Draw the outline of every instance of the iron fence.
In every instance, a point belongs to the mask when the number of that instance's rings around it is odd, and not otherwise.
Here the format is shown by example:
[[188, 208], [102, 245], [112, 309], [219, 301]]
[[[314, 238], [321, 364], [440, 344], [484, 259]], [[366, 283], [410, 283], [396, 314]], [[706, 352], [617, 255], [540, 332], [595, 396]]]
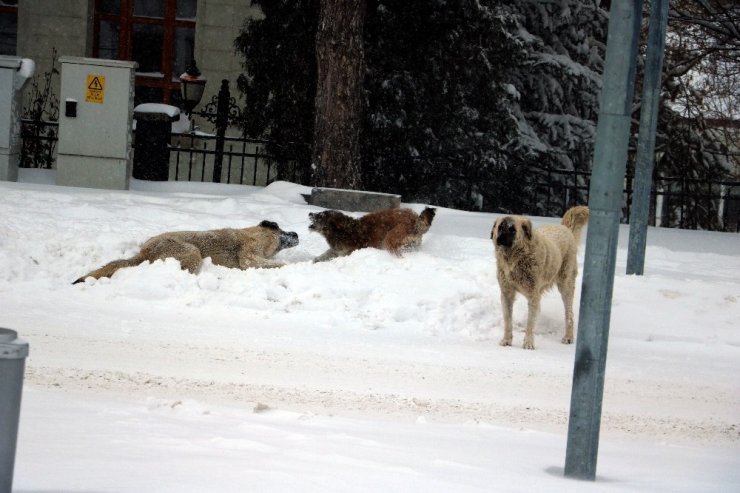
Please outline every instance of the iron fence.
[[297, 181], [298, 171], [301, 167], [297, 164], [306, 154], [307, 146], [296, 144], [278, 144], [260, 139], [255, 139], [242, 136], [221, 136], [198, 132], [171, 134], [170, 145], [169, 179], [180, 181], [195, 181], [264, 186], [277, 179]]
[[53, 168], [56, 158], [56, 149], [58, 138], [58, 121], [23, 119], [21, 121], [21, 137], [22, 141], [19, 166], [25, 168], [38, 168], [49, 169]]
[[[675, 227], [686, 229], [702, 229], [740, 232], [740, 181], [705, 179], [693, 178], [689, 176], [661, 176], [656, 174], [653, 178], [650, 196], [650, 209], [649, 224], [654, 226]], [[591, 173], [585, 171], [535, 167], [533, 175], [537, 177], [535, 188], [535, 201], [530, 205], [531, 209], [530, 213], [550, 217], [561, 216], [570, 206], [588, 203]], [[621, 222], [628, 223], [632, 200], [634, 176], [632, 170], [628, 170], [624, 182]]]
[[[236, 124], [244, 117], [233, 109], [235, 105], [225, 84], [226, 93], [220, 92], [221, 101], [229, 101], [229, 105], [221, 104], [221, 109], [212, 113], [214, 105], [218, 106], [218, 100], [205, 106], [205, 110], [196, 115], [218, 124], [215, 135], [201, 132], [174, 133], [170, 135], [169, 150], [169, 180], [215, 182], [264, 186], [277, 179], [299, 182], [308, 181], [300, 173], [306, 169], [305, 163], [310, 157], [310, 147], [306, 144], [287, 143], [281, 144], [240, 136], [225, 136], [225, 126]], [[730, 231], [740, 232], [740, 181], [704, 180], [688, 176], [666, 177], [657, 175], [653, 177], [649, 224], [658, 226]], [[522, 213], [551, 217], [560, 216], [569, 206], [588, 203], [590, 171], [531, 166], [526, 171], [528, 192], [522, 192]], [[21, 130], [22, 141], [20, 166], [27, 168], [54, 168], [58, 130], [58, 122], [23, 119]], [[633, 174], [629, 170], [624, 182], [622, 220], [625, 224], [630, 216]], [[472, 187], [488, 187], [478, 175], [455, 177]], [[228, 115], [216, 122], [216, 118], [225, 107]], [[437, 172], [443, 172], [444, 166], [440, 165]]]
[[[212, 97], [211, 101], [203, 105], [203, 110], [191, 113], [190, 118], [194, 116], [213, 125], [213, 134], [193, 130], [180, 134], [172, 134], [170, 145], [170, 179], [176, 180], [201, 181], [257, 185], [266, 185], [278, 178], [283, 180], [298, 181], [302, 163], [310, 157], [310, 148], [307, 144], [295, 143], [277, 143], [247, 136], [246, 132], [245, 115], [230, 93], [228, 80], [224, 79], [217, 94]], [[227, 135], [228, 129], [235, 129], [239, 135]]]

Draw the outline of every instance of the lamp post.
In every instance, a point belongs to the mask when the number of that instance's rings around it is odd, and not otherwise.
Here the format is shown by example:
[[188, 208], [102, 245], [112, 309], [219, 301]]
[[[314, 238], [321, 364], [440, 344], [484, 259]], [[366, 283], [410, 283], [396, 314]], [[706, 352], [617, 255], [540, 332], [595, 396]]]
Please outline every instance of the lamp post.
[[194, 127], [191, 115], [194, 107], [198, 105], [202, 97], [207, 79], [201, 75], [201, 72], [197, 67], [194, 57], [186, 70], [179, 78], [181, 86], [181, 92], [184, 110], [190, 121], [190, 130], [192, 134]]
[[649, 26], [645, 62], [642, 103], [635, 160], [635, 175], [633, 183], [633, 195], [629, 221], [629, 243], [626, 273], [640, 275], [644, 274], [645, 255], [649, 214], [650, 195], [654, 166], [656, 131], [658, 121], [661, 95], [661, 75], [665, 48], [666, 28], [669, 10], [669, 0], [658, 0], [651, 2]]

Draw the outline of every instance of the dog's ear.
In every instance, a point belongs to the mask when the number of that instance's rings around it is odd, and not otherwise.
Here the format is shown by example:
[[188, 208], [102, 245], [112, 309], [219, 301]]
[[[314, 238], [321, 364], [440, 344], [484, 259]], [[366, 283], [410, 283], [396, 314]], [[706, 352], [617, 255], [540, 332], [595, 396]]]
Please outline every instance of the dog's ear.
[[525, 219], [522, 223], [521, 225], [522, 231], [524, 235], [527, 240], [531, 240], [532, 238], [532, 224], [530, 220], [529, 219]]
[[277, 230], [279, 230], [278, 224], [276, 222], [264, 220], [260, 222], [259, 226], [266, 228]]
[[494, 239], [496, 234], [496, 231], [500, 222], [501, 219], [499, 217], [494, 223], [492, 227], [490, 235], [490, 239]]

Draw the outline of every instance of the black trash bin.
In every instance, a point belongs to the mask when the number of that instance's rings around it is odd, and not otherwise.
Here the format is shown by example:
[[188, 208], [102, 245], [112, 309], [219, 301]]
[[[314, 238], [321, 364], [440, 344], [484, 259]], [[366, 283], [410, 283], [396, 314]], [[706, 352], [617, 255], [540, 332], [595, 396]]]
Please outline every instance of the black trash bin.
[[168, 146], [172, 129], [172, 122], [179, 119], [180, 111], [178, 107], [162, 104], [146, 103], [138, 105], [134, 108], [134, 117], [136, 124], [132, 176], [137, 179], [157, 181], [167, 181], [169, 177], [169, 151]]

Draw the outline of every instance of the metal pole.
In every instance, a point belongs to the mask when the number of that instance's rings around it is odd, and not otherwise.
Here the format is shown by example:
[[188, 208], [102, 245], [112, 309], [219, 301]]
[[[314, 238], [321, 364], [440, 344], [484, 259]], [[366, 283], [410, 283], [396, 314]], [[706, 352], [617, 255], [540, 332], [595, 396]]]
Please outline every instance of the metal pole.
[[587, 236], [571, 401], [566, 457], [564, 473], [567, 477], [595, 480], [611, 303], [617, 243], [630, 127], [635, 73], [642, 7], [642, 0], [611, 2], [606, 55], [589, 200], [590, 216]]
[[216, 124], [217, 136], [215, 147], [213, 178], [213, 183], [220, 183], [221, 179], [225, 132], [228, 125], [229, 107], [230, 100], [229, 81], [224, 79], [218, 94], [218, 98]]
[[665, 45], [666, 27], [670, 0], [652, 0], [649, 25], [639, 132], [636, 154], [633, 199], [629, 222], [630, 226], [629, 243], [626, 273], [640, 275], [644, 274], [644, 264], [651, 189], [654, 164], [655, 137], [658, 119], [662, 68]]
[[17, 332], [0, 327], [0, 493], [11, 493], [12, 486], [19, 419], [25, 360], [28, 354], [28, 344], [17, 338]]

